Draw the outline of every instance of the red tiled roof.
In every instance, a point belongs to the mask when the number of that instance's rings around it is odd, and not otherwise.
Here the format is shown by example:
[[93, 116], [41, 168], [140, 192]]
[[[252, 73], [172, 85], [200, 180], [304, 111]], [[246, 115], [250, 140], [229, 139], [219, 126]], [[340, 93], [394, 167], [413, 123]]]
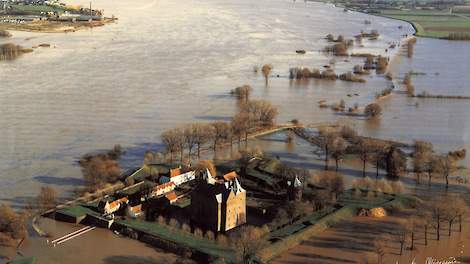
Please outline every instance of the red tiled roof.
[[227, 181], [230, 181], [238, 177], [237, 173], [234, 171], [231, 172], [226, 174], [222, 177]]
[[174, 168], [176, 169], [171, 169], [170, 172], [170, 177], [174, 177], [180, 175], [181, 175], [181, 169], [179, 168]]
[[114, 208], [120, 206], [121, 202], [122, 203], [128, 202], [128, 198], [126, 197], [119, 199], [110, 203], [109, 206], [110, 204], [110, 208]]
[[162, 189], [164, 189], [168, 187], [171, 187], [172, 185], [176, 186], [174, 182], [169, 182], [159, 185], [155, 186], [153, 190], [154, 192], [158, 191]]
[[166, 197], [170, 202], [175, 201], [177, 200], [177, 196], [175, 192], [173, 191], [171, 192], [167, 194], [166, 193]]
[[137, 205], [133, 207], [130, 208], [132, 212], [136, 213], [140, 213], [142, 210], [142, 204], [138, 204], [140, 205]]

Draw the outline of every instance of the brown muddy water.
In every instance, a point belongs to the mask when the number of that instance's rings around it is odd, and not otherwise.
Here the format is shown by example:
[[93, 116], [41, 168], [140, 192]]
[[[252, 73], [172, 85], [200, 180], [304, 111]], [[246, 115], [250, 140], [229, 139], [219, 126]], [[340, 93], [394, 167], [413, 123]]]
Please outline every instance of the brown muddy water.
[[[280, 110], [279, 123], [297, 118], [305, 122], [345, 120], [367, 135], [406, 141], [423, 138], [430, 140], [442, 151], [468, 145], [470, 116], [465, 111], [470, 102], [466, 100], [411, 99], [398, 92], [383, 101], [384, 115], [376, 122], [348, 118], [317, 107], [317, 100], [336, 102], [344, 98], [349, 106], [357, 102], [361, 105], [373, 100], [375, 93], [391, 84], [381, 76], [368, 75], [366, 84], [321, 81], [293, 82], [287, 78], [289, 68], [298, 66], [321, 67], [334, 58], [319, 52], [327, 44], [323, 38], [327, 33], [342, 34], [350, 38], [362, 30], [378, 29], [382, 35], [379, 41], [363, 41], [364, 47], [354, 46], [354, 52], [384, 53], [388, 43], [399, 41], [402, 35], [413, 31], [410, 26], [402, 22], [356, 13], [344, 13], [340, 8], [318, 3], [294, 3], [290, 1], [240, 1], [234, 2], [208, 1], [122, 1], [118, 3], [101, 0], [93, 4], [120, 18], [116, 24], [68, 34], [46, 34], [14, 32], [14, 37], [8, 40], [27, 47], [51, 42], [52, 48], [40, 48], [15, 61], [0, 63], [1, 88], [0, 93], [0, 144], [0, 199], [18, 206], [36, 193], [40, 186], [48, 184], [61, 190], [64, 197], [75, 187], [81, 184], [80, 173], [75, 160], [84, 153], [106, 149], [117, 143], [127, 148], [123, 166], [138, 165], [145, 150], [160, 150], [159, 137], [162, 130], [184, 123], [229, 119], [236, 109], [235, 101], [228, 96], [228, 91], [238, 85], [249, 84], [255, 88], [254, 97], [271, 100]], [[466, 86], [469, 76], [463, 73], [469, 56], [470, 46], [467, 42], [453, 42], [419, 38], [412, 60], [400, 56], [392, 69], [400, 77], [409, 70], [427, 73], [412, 78], [418, 92], [424, 90], [438, 94], [469, 94]], [[253, 72], [253, 67], [271, 62], [274, 68], [269, 86], [265, 87], [262, 76]], [[339, 73], [347, 71], [363, 60], [359, 58], [336, 58], [335, 70]], [[296, 49], [307, 49], [307, 55], [295, 54]], [[364, 19], [372, 20], [372, 25], [364, 25]], [[346, 97], [356, 93], [360, 96]]]
[[[344, 118], [317, 108], [317, 100], [339, 101], [343, 97], [349, 106], [355, 103], [364, 104], [373, 99], [376, 92], [390, 85], [382, 76], [368, 75], [366, 84], [320, 81], [299, 84], [288, 80], [288, 68], [298, 66], [321, 67], [334, 58], [319, 52], [327, 44], [323, 37], [329, 33], [342, 34], [349, 38], [363, 30], [378, 29], [382, 35], [378, 41], [363, 41], [364, 47], [354, 46], [354, 52], [384, 53], [390, 42], [398, 42], [403, 34], [411, 32], [411, 27], [403, 22], [348, 12], [330, 5], [287, 1], [213, 1], [115, 1], [100, 0], [92, 2], [95, 7], [105, 9], [107, 16], [116, 15], [119, 19], [118, 23], [85, 31], [63, 34], [12, 32], [14, 36], [8, 40], [27, 47], [49, 42], [52, 48], [39, 48], [15, 61], [0, 62], [0, 146], [0, 199], [18, 206], [36, 193], [40, 186], [48, 184], [61, 190], [63, 196], [68, 196], [74, 187], [81, 184], [80, 173], [76, 161], [82, 154], [109, 148], [118, 143], [127, 148], [124, 166], [138, 165], [146, 149], [158, 150], [161, 130], [185, 123], [229, 119], [236, 109], [235, 101], [228, 96], [228, 91], [244, 83], [254, 86], [254, 97], [271, 100], [280, 110], [279, 123], [296, 117], [305, 122], [325, 121]], [[274, 68], [269, 86], [265, 87], [263, 77], [253, 72], [253, 66], [271, 63]], [[340, 73], [351, 70], [354, 65], [362, 62], [361, 58], [336, 58], [335, 70]], [[306, 49], [308, 54], [297, 55], [295, 49]], [[364, 25], [365, 19], [372, 20], [372, 25]], [[350, 98], [345, 95], [355, 93], [360, 95]]]
[[[97, 228], [87, 233], [67, 241], [55, 247], [47, 243], [46, 238], [34, 237], [29, 237], [20, 248], [18, 251], [10, 248], [0, 248], [0, 256], [7, 257], [11, 259], [18, 258], [22, 256], [35, 256], [37, 263], [52, 264], [63, 264], [67, 263], [76, 264], [84, 263], [115, 264], [144, 264], [173, 263], [180, 258], [174, 254], [168, 253], [147, 245], [138, 241], [117, 235], [107, 229]], [[81, 225], [75, 225], [56, 221], [46, 218], [39, 218], [39, 226], [51, 236], [50, 240], [61, 237], [84, 227]], [[5, 263], [4, 259], [0, 258], [0, 263]]]

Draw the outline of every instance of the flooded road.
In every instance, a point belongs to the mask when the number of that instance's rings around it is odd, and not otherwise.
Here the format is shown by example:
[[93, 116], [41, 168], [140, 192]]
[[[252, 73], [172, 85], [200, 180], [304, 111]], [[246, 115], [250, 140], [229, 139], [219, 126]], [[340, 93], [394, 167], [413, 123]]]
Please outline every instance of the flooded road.
[[[67, 34], [49, 34], [13, 32], [14, 37], [8, 40], [27, 47], [49, 42], [52, 48], [39, 48], [15, 61], [0, 63], [0, 201], [20, 205], [35, 195], [42, 185], [48, 184], [60, 190], [62, 196], [69, 196], [74, 187], [82, 184], [80, 170], [75, 161], [83, 154], [110, 148], [117, 143], [127, 148], [126, 165], [139, 165], [145, 150], [161, 151], [159, 136], [164, 129], [191, 122], [207, 122], [215, 120], [228, 120], [236, 110], [236, 102], [227, 94], [234, 87], [249, 83], [254, 89], [253, 97], [271, 100], [280, 110], [279, 123], [296, 118], [306, 123], [348, 119], [316, 106], [319, 100], [334, 102], [344, 99], [348, 107], [356, 103], [363, 105], [374, 99], [375, 93], [391, 85], [383, 76], [369, 75], [365, 84], [314, 80], [300, 83], [287, 79], [289, 67], [305, 66], [320, 68], [335, 58], [334, 70], [338, 73], [350, 71], [354, 65], [362, 63], [362, 58], [336, 58], [320, 52], [327, 44], [324, 38], [329, 33], [342, 34], [350, 38], [362, 31], [378, 29], [381, 34], [379, 41], [363, 41], [363, 47], [355, 45], [352, 52], [369, 52], [386, 55], [385, 50], [391, 42], [398, 42], [404, 34], [413, 32], [411, 26], [403, 22], [356, 13], [346, 12], [331, 5], [286, 1], [220, 1], [216, 0], [192, 1], [118, 1], [100, 0], [92, 2], [95, 7], [104, 9], [107, 16], [115, 15], [120, 19], [117, 23], [99, 28]], [[416, 138], [430, 139], [444, 149], [469, 143], [468, 126], [470, 119], [462, 111], [469, 105], [468, 101], [419, 102], [419, 107], [413, 106], [415, 100], [398, 95], [383, 101], [385, 112], [379, 124], [352, 119], [357, 129], [368, 135], [410, 141]], [[419, 39], [411, 66], [414, 70], [430, 72], [414, 82], [418, 91], [426, 83], [436, 89], [461, 72], [442, 68], [442, 63], [431, 64], [429, 60], [442, 61], [438, 56], [453, 53], [435, 53], [435, 42]], [[270, 62], [274, 68], [267, 88], [260, 74], [254, 73], [253, 68]], [[465, 91], [466, 76], [454, 80], [456, 92]], [[441, 82], [427, 80], [434, 72], [440, 72]], [[459, 44], [461, 51], [470, 54], [468, 45]], [[397, 66], [401, 75], [410, 69], [403, 66]], [[307, 54], [301, 55], [294, 53], [298, 49], [305, 49]], [[459, 69], [467, 61], [461, 55]], [[408, 65], [404, 57], [399, 65]], [[363, 24], [366, 19], [372, 21], [370, 25]], [[359, 94], [351, 98], [346, 94]]]

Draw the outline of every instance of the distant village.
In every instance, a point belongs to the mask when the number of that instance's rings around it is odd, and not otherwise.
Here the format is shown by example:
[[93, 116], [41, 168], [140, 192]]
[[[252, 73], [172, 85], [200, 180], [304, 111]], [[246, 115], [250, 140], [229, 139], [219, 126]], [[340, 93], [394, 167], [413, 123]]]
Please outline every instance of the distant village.
[[104, 19], [103, 10], [97, 10], [92, 8], [91, 1], [89, 7], [83, 7], [79, 6], [67, 5], [56, 0], [0, 0], [0, 23], [15, 23], [19, 24], [38, 21], [78, 22], [84, 22], [101, 21]]

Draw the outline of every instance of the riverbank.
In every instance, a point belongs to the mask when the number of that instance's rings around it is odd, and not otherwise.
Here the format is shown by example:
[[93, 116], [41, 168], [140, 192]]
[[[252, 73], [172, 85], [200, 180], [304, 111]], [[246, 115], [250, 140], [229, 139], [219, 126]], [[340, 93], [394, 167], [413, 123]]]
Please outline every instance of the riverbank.
[[82, 22], [67, 22], [45, 21], [37, 21], [29, 23], [24, 23], [20, 24], [14, 23], [0, 23], [0, 30], [9, 30], [30, 32], [49, 33], [63, 33], [72, 32], [98, 27], [104, 26], [108, 24], [113, 23], [118, 19], [115, 18], [106, 18], [100, 21]]

